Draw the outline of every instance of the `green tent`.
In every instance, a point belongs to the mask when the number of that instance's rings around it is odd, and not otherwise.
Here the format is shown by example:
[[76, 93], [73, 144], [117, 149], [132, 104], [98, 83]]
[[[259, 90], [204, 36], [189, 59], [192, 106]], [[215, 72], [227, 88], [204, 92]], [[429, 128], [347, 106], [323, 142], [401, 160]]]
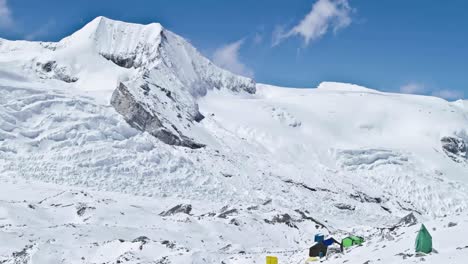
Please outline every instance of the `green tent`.
[[415, 245], [416, 251], [417, 252], [429, 253], [432, 252], [432, 237], [424, 225], [425, 224], [422, 224], [417, 236]]
[[343, 248], [347, 248], [356, 245], [361, 245], [364, 241], [365, 240], [361, 237], [355, 236], [351, 236], [344, 238], [342, 241], [342, 246]]

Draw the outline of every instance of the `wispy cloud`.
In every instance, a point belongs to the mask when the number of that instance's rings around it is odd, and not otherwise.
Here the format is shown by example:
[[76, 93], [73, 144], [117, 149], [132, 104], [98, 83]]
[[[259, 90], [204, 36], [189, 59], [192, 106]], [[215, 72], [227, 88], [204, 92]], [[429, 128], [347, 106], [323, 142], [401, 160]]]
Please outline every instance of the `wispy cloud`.
[[27, 40], [37, 40], [38, 38], [46, 36], [48, 33], [56, 24], [55, 20], [51, 19], [49, 21], [38, 28], [34, 31], [26, 35], [25, 38]]
[[258, 45], [262, 43], [263, 41], [263, 36], [262, 34], [257, 32], [254, 36], [252, 40], [253, 42], [253, 44]]
[[331, 28], [335, 33], [339, 30], [347, 27], [352, 23], [351, 13], [353, 10], [350, 6], [347, 0], [319, 0], [314, 3], [310, 12], [295, 26], [289, 30], [285, 31], [281, 28], [277, 28], [273, 34], [273, 46], [280, 44], [285, 39], [294, 36], [301, 36], [304, 40], [306, 45], [324, 36]]
[[425, 84], [418, 82], [410, 82], [400, 87], [400, 91], [401, 93], [410, 94], [419, 94], [430, 95], [446, 99], [447, 100], [452, 100], [461, 99], [465, 96], [464, 95], [463, 91], [451, 89], [437, 89], [433, 87], [428, 86]]
[[432, 92], [432, 95], [435, 96], [443, 98], [449, 100], [454, 100], [461, 99], [464, 97], [464, 93], [462, 91], [456, 90], [447, 89], [443, 89], [441, 90], [437, 90]]
[[239, 51], [245, 40], [241, 39], [233, 43], [228, 44], [221, 47], [214, 52], [213, 57], [213, 62], [217, 65], [230, 71], [237, 74], [249, 77], [253, 77], [254, 74], [252, 70], [240, 61], [239, 55]]
[[400, 91], [401, 93], [410, 94], [421, 94], [425, 92], [426, 92], [426, 88], [424, 84], [421, 83], [411, 82], [400, 87]]
[[272, 45], [273, 47], [279, 45], [282, 41], [288, 37], [288, 33], [286, 32], [285, 31], [285, 27], [282, 25], [278, 25], [280, 26], [276, 26], [272, 34]]
[[11, 11], [9, 7], [8, 6], [7, 0], [0, 0], [0, 28], [8, 28], [12, 26], [13, 24], [13, 20]]

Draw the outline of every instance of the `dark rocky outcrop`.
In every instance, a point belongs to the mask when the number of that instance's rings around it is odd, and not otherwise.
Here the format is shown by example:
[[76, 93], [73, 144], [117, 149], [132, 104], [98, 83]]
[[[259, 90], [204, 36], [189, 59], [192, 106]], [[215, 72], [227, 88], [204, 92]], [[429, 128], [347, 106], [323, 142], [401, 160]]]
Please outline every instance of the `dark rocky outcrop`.
[[380, 203], [382, 202], [382, 198], [376, 197], [372, 197], [364, 193], [360, 192], [356, 192], [355, 194], [350, 194], [350, 197], [356, 200], [361, 202], [362, 203]]
[[306, 189], [310, 191], [315, 192], [319, 191], [324, 192], [337, 193], [335, 192], [325, 188], [313, 187], [311, 187], [305, 184], [306, 183], [296, 182], [290, 179], [286, 179], [288, 180], [282, 180], [286, 183], [294, 185], [298, 187], [300, 187]]
[[0, 260], [0, 263], [6, 263], [25, 264], [30, 263], [31, 255], [33, 254], [34, 246], [32, 245], [26, 245], [21, 251], [13, 252], [11, 258], [10, 258], [6, 260]]
[[338, 204], [333, 205], [337, 208], [341, 210], [348, 210], [353, 211], [355, 210], [355, 206], [347, 204], [341, 203], [336, 203]]
[[290, 179], [286, 180], [283, 182], [295, 185], [299, 187], [301, 187], [313, 192], [315, 192], [318, 190], [315, 188], [313, 188], [303, 183], [299, 183], [294, 181]]
[[457, 226], [457, 223], [453, 222], [449, 222], [447, 226], [448, 227], [452, 227]]
[[219, 218], [223, 218], [225, 219], [230, 215], [237, 214], [238, 212], [238, 210], [236, 209], [229, 209], [231, 210], [226, 210], [219, 214], [218, 216]]
[[96, 207], [88, 206], [85, 204], [80, 203], [76, 208], [77, 210], [77, 212], [76, 212], [78, 216], [83, 216], [85, 213], [96, 209]]
[[290, 227], [298, 229], [296, 228], [298, 228], [295, 224], [293, 219], [290, 215], [286, 213], [287, 214], [282, 214], [274, 216], [272, 219], [272, 220], [265, 219], [264, 221], [267, 223], [272, 224], [281, 223], [285, 224]]
[[179, 130], [173, 125], [167, 123], [163, 123], [162, 121], [155, 111], [155, 109], [150, 109], [145, 105], [143, 101], [137, 100], [134, 96], [122, 82], [114, 92], [111, 99], [111, 104], [117, 112], [121, 114], [130, 125], [138, 130], [145, 131], [167, 144], [181, 146], [195, 149], [203, 147], [205, 145], [195, 142], [186, 136], [181, 134]]
[[456, 137], [447, 137], [449, 136], [441, 138], [442, 148], [447, 156], [457, 163], [466, 162], [468, 161], [468, 148], [467, 144], [462, 138]]
[[73, 83], [79, 80], [78, 79], [78, 78], [71, 76], [68, 68], [63, 66], [59, 66], [56, 61], [48, 61], [44, 63], [38, 62], [36, 64], [42, 72], [43, 75], [42, 78], [51, 78], [60, 80], [69, 83]]
[[328, 229], [323, 223], [308, 215], [305, 213], [310, 213], [307, 211], [304, 212], [298, 209], [296, 209], [295, 212], [296, 212], [301, 216], [301, 220], [303, 221], [305, 220], [314, 222], [316, 224], [316, 228], [324, 228], [328, 230]]
[[201, 122], [205, 117], [205, 116], [198, 112], [198, 114], [197, 112], [194, 118], [194, 121], [199, 122]]
[[390, 209], [384, 206], [381, 206], [382, 209], [388, 213], [391, 214], [392, 212]]
[[142, 236], [138, 237], [133, 240], [132, 239], [132, 243], [139, 243], [146, 244], [151, 240], [147, 237], [145, 236]]
[[192, 209], [192, 206], [189, 204], [179, 204], [168, 210], [160, 213], [161, 216], [170, 216], [176, 214], [182, 213], [186, 214], [190, 214]]
[[161, 243], [161, 244], [166, 246], [168, 248], [173, 249], [177, 246], [176, 245], [174, 241], [164, 240]]
[[418, 222], [417, 218], [416, 218], [412, 212], [401, 219], [400, 220], [397, 225], [400, 226], [412, 226], [417, 224]]
[[59, 79], [67, 83], [73, 83], [79, 80], [78, 79], [78, 78], [67, 75], [57, 74], [58, 79]]
[[47, 62], [43, 64], [42, 64], [41, 68], [46, 72], [51, 72], [56, 66], [56, 62], [54, 61], [51, 61]]
[[134, 55], [126, 57], [113, 54], [109, 54], [101, 53], [101, 56], [110, 61], [121, 67], [127, 68], [131, 68], [135, 66], [135, 61], [136, 55]]
[[240, 224], [239, 220], [238, 220], [234, 218], [228, 223], [235, 225], [236, 226], [240, 226]]
[[410, 213], [402, 218], [394, 225], [390, 227], [381, 228], [381, 230], [385, 230], [392, 231], [396, 230], [398, 228], [403, 227], [407, 227], [416, 225], [419, 222], [413, 213]]

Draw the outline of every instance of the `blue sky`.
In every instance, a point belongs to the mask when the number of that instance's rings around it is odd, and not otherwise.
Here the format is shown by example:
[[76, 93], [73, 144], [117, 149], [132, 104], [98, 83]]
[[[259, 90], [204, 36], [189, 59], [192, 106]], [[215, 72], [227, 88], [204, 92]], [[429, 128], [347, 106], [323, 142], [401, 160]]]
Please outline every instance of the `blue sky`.
[[53, 0], [0, 0], [0, 37], [11, 39], [22, 39], [56, 41], [72, 33], [97, 16], [101, 15], [114, 19], [140, 23], [159, 22], [172, 31], [186, 38], [204, 54], [225, 67], [242, 74], [252, 76], [259, 82], [296, 87], [314, 87], [322, 81], [350, 82], [385, 91], [399, 91], [408, 93], [431, 94], [449, 99], [468, 98], [468, 0], [378, 0], [258, 0], [254, 1], [242, 0], [136, 0], [132, 1], [118, 0], [85, 0], [75, 1]]

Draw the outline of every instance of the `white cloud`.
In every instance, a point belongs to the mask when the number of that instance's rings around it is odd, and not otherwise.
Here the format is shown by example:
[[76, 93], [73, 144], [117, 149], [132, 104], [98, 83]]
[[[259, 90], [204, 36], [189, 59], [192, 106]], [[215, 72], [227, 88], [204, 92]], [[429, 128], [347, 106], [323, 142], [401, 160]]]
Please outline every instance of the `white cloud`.
[[433, 92], [432, 93], [433, 96], [435, 96], [443, 98], [449, 100], [453, 100], [462, 99], [464, 95], [462, 91], [452, 90], [447, 89], [443, 89], [441, 90], [437, 90]]
[[11, 11], [7, 4], [7, 0], [0, 0], [0, 28], [6, 28], [10, 27], [13, 23], [12, 14], [11, 16]]
[[287, 38], [298, 35], [304, 38], [305, 43], [308, 44], [312, 41], [319, 39], [328, 32], [331, 27], [335, 33], [339, 30], [350, 25], [352, 21], [351, 16], [352, 9], [347, 0], [319, 0], [312, 6], [312, 10], [303, 18], [301, 22], [288, 31], [286, 32], [280, 29], [275, 30], [273, 34], [273, 45], [277, 45], [282, 41]]
[[419, 83], [411, 82], [400, 87], [400, 91], [401, 93], [410, 94], [421, 94], [425, 92], [426, 90], [425, 86], [423, 84]]
[[36, 30], [26, 35], [25, 38], [27, 40], [35, 40], [40, 37], [47, 35], [51, 28], [55, 26], [56, 24], [55, 20], [51, 19], [46, 23], [41, 26]]
[[233, 43], [231, 43], [221, 47], [214, 52], [213, 57], [213, 62], [217, 65], [230, 71], [237, 74], [249, 77], [253, 77], [254, 74], [253, 71], [240, 61], [239, 56], [239, 51], [245, 40], [241, 39]]

